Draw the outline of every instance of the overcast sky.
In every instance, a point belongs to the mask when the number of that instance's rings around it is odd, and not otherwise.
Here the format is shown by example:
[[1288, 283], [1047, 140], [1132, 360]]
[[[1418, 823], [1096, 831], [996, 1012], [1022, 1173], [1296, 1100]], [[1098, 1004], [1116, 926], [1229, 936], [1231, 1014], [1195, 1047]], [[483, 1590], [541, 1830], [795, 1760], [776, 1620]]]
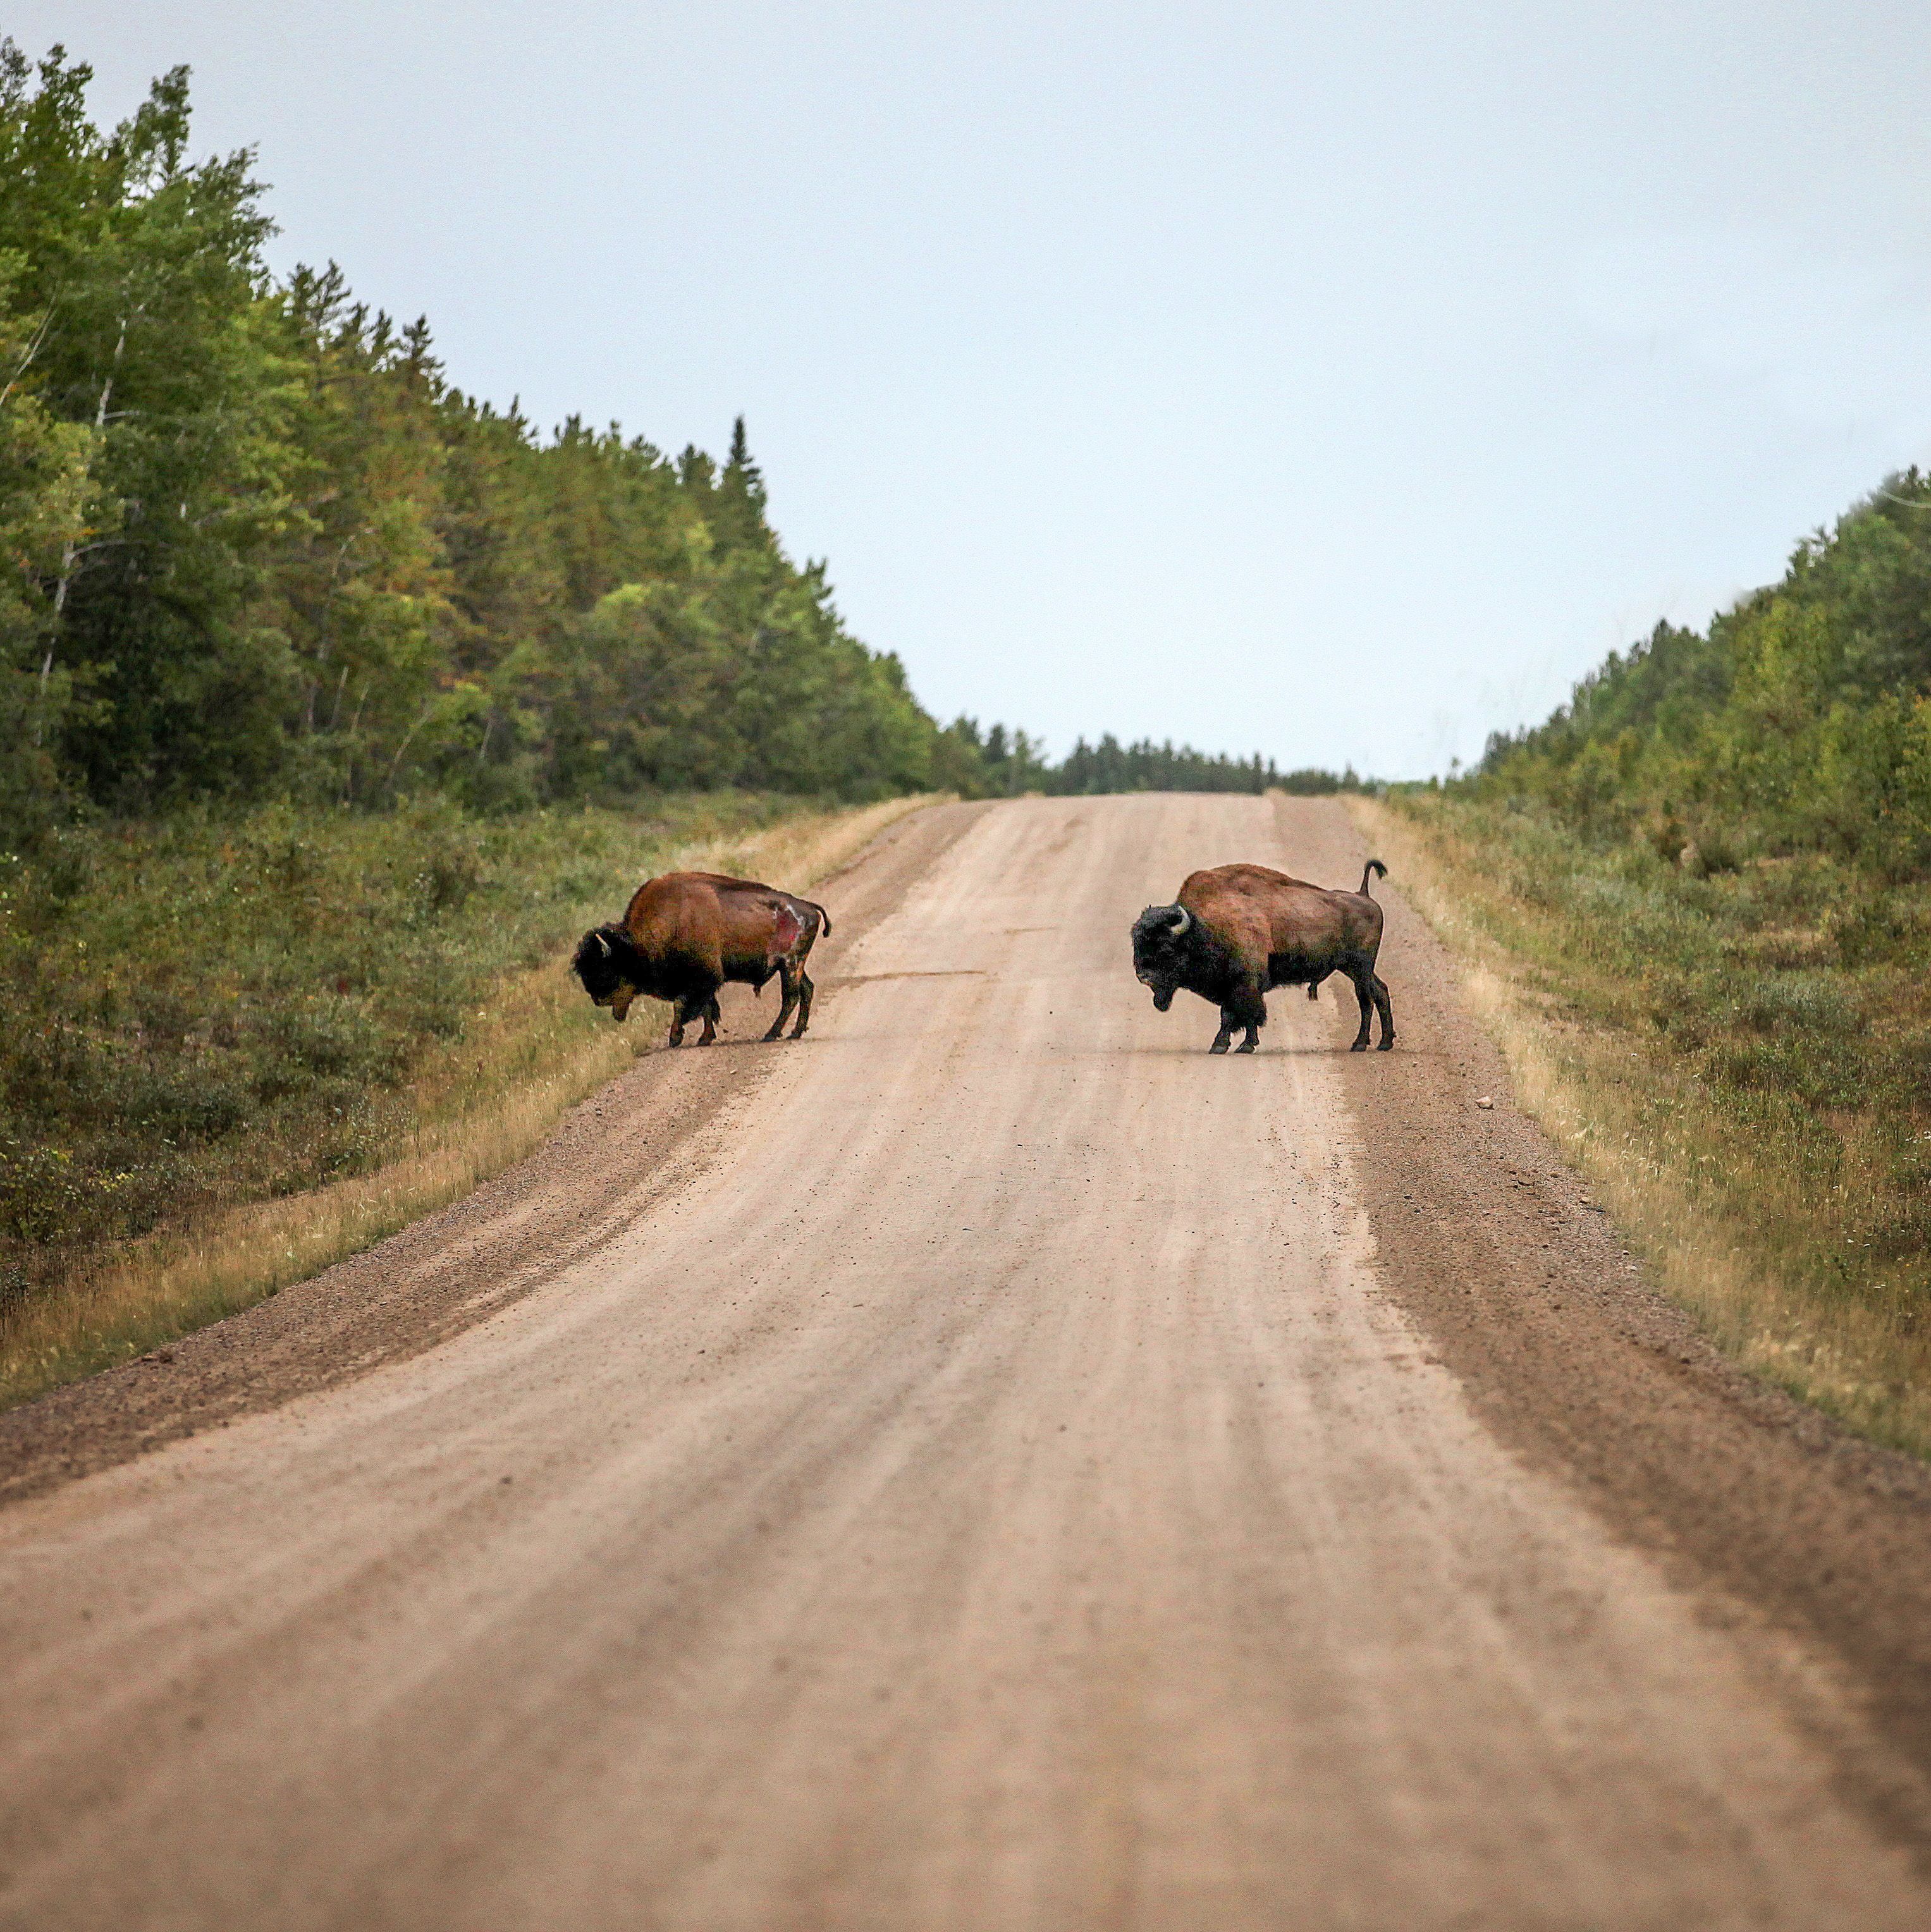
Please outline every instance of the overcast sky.
[[1779, 571], [1791, 544], [1931, 444], [1931, 6], [1890, 2], [1473, 4], [695, 6], [190, 0], [14, 0], [5, 28], [35, 55], [57, 39], [96, 68], [96, 116], [118, 119], [165, 67], [192, 64], [197, 150], [257, 146], [283, 266], [337, 259], [364, 298], [432, 324], [452, 380], [552, 424], [572, 410], [677, 448], [722, 448], [741, 411], [793, 554], [829, 558], [842, 609], [867, 643], [899, 651], [929, 708], [1023, 724], [1059, 748], [1105, 730], [1406, 776], [1477, 755], [1488, 731], [1542, 715], [1589, 665], [1665, 616], [1691, 623]]

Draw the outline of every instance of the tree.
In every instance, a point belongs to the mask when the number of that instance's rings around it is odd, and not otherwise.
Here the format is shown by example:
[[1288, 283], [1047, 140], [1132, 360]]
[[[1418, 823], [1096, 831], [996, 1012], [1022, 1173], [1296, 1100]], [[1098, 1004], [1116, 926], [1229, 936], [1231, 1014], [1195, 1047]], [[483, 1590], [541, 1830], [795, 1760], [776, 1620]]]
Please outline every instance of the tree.
[[258, 781], [278, 763], [286, 664], [281, 640], [248, 625], [248, 558], [284, 510], [278, 434], [282, 376], [261, 304], [261, 243], [269, 231], [246, 152], [189, 166], [186, 70], [162, 76], [137, 112], [104, 139], [86, 119], [82, 103], [90, 70], [53, 50], [30, 89], [29, 65], [10, 42], [0, 56], [0, 247], [16, 264], [11, 298], [17, 322], [34, 318], [33, 400], [49, 418], [66, 426], [66, 494], [86, 498], [43, 580], [47, 604], [38, 676], [50, 727], [56, 670], [96, 701], [58, 720], [60, 760], [96, 794], [125, 800]]

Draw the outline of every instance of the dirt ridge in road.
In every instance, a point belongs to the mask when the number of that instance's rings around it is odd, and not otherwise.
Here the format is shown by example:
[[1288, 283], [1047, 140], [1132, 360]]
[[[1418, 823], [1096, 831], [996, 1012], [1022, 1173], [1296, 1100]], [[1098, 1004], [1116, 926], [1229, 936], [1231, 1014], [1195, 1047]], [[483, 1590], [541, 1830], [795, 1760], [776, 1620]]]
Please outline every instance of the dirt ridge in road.
[[[1455, 961], [1392, 881], [1378, 890], [1387, 915], [1382, 967], [1395, 1000], [1401, 1047], [1347, 1082], [1380, 1280], [1431, 1339], [1488, 1424], [1520, 1454], [1580, 1485], [1597, 1511], [1629, 1541], [1661, 1554], [1686, 1583], [1707, 1585], [1821, 1646], [1852, 1674], [1875, 1729], [1918, 1767], [1931, 1772], [1931, 1468], [1860, 1439], [1822, 1414], [1740, 1370], [1699, 1334], [1689, 1316], [1652, 1287], [1548, 1135], [1511, 1103], [1506, 1062], [1461, 1002]], [[1275, 808], [1284, 842], [1317, 878], [1357, 872], [1368, 848], [1337, 812], [1284, 797]], [[1926, 1821], [1874, 1772], [1860, 1793], [1931, 1864]]]
[[[422, 1352], [508, 1305], [613, 1238], [677, 1183], [681, 1152], [727, 1105], [753, 1092], [773, 1063], [770, 1053], [750, 1049], [764, 1023], [744, 992], [727, 989], [727, 1038], [707, 1053], [644, 1054], [634, 1067], [572, 1109], [535, 1153], [464, 1198], [272, 1298], [125, 1365], [100, 1372], [0, 1414], [0, 1507], [157, 1448]], [[840, 872], [812, 889], [836, 892], [835, 934], [814, 955], [821, 988], [838, 985], [838, 965], [986, 808], [956, 803], [933, 807], [896, 821]]]

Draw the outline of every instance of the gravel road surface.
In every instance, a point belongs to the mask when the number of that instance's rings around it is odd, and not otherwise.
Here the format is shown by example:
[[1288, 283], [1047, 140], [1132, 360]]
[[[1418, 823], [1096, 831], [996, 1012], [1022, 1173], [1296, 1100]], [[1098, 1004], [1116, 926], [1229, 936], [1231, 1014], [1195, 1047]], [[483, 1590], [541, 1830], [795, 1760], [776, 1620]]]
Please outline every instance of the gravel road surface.
[[1248, 858], [1351, 886], [1362, 848], [1338, 804], [1181, 796], [1020, 802], [921, 815], [823, 892], [839, 929], [809, 1040], [765, 1048], [748, 998], [726, 1004], [728, 1046], [645, 1057], [513, 1176], [363, 1258], [176, 1349], [18, 1412], [1, 1424], [0, 1925], [39, 1928], [1916, 1928], [1931, 1927], [1931, 1497], [1917, 1467], [1866, 1450], [1730, 1373], [1660, 1304], [1504, 1087], [1431, 940], [1388, 888], [1397, 1052], [1350, 1057], [1353, 998], [1277, 992], [1258, 1056], [1209, 1058], [1214, 1016], [1187, 994], [1163, 1018], [1131, 977], [1127, 926], [1195, 866]]

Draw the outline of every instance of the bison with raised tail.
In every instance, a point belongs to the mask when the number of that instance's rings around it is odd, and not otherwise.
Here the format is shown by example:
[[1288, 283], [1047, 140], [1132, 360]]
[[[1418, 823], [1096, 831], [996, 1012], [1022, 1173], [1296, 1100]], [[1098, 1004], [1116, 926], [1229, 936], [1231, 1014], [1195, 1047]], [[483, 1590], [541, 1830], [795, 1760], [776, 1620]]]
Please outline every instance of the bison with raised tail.
[[1246, 1028], [1239, 1052], [1253, 1052], [1266, 1020], [1265, 993], [1272, 987], [1305, 983], [1313, 999], [1323, 980], [1338, 971], [1352, 982], [1360, 1006], [1360, 1028], [1351, 1050], [1364, 1051], [1369, 1044], [1371, 1012], [1380, 1017], [1380, 1049], [1392, 1048], [1395, 1039], [1389, 990], [1374, 970], [1383, 925], [1382, 909], [1368, 894], [1371, 875], [1386, 874], [1381, 861], [1369, 860], [1357, 892], [1325, 890], [1258, 865], [1237, 864], [1195, 872], [1186, 880], [1175, 904], [1146, 908], [1131, 929], [1136, 975], [1152, 992], [1156, 1010], [1165, 1012], [1179, 988], [1192, 992], [1220, 1008], [1221, 1024], [1209, 1052], [1224, 1054], [1236, 1027]]
[[820, 931], [829, 934], [831, 924], [824, 908], [767, 885], [709, 873], [675, 872], [647, 881], [633, 896], [622, 921], [601, 926], [584, 934], [574, 956], [572, 968], [596, 1005], [608, 1007], [620, 1023], [638, 992], [671, 1003], [674, 1010], [668, 1045], [680, 1046], [686, 1024], [701, 1016], [705, 1024], [698, 1045], [712, 1044], [720, 1015], [716, 992], [726, 981], [749, 984], [759, 992], [775, 974], [783, 989], [781, 1010], [764, 1040], [776, 1040], [795, 1007], [798, 1016], [791, 1039], [802, 1037], [809, 1023], [814, 988], [805, 963]]

